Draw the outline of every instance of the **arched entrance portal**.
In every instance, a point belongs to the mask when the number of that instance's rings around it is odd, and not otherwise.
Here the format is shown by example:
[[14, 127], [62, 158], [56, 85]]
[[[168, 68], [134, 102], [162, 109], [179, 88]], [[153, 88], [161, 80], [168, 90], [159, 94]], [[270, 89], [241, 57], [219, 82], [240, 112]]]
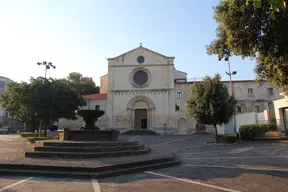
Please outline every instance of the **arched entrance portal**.
[[180, 118], [178, 121], [178, 125], [179, 131], [181, 134], [186, 134], [187, 132], [187, 120], [184, 118]]
[[155, 108], [155, 107], [152, 100], [148, 97], [144, 96], [135, 96], [137, 97], [133, 97], [128, 103], [127, 106], [126, 110], [127, 109], [128, 114], [133, 120], [131, 127], [133, 127], [136, 129], [147, 129], [150, 127], [151, 127], [152, 116], [152, 112]]
[[178, 127], [181, 129], [185, 129], [187, 126], [187, 120], [183, 118], [180, 118], [178, 122]]
[[135, 109], [134, 114], [134, 128], [137, 129], [147, 129], [147, 109]]

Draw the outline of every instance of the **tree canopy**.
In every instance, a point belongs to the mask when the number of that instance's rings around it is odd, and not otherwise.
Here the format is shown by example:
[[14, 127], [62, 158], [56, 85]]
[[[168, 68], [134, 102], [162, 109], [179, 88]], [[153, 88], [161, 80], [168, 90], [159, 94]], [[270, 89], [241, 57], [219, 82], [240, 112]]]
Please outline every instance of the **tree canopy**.
[[252, 6], [247, 6], [246, 1], [248, 0], [222, 0], [214, 9], [214, 18], [218, 24], [216, 32], [216, 39], [207, 46], [207, 53], [210, 55], [218, 55], [219, 60], [220, 59], [234, 55], [244, 58], [249, 58], [256, 59], [257, 64], [255, 70], [257, 76], [257, 80], [267, 80], [275, 85], [280, 87], [288, 85], [288, 18], [281, 16], [283, 15], [279, 12], [274, 13], [277, 19], [273, 19], [270, 14], [274, 11], [271, 8], [270, 0], [262, 0], [261, 9], [256, 9]]
[[99, 93], [99, 86], [96, 86], [95, 83], [91, 77], [86, 77], [81, 74], [82, 73], [74, 72], [73, 72], [68, 75], [67, 79], [75, 89], [80, 95], [86, 95], [90, 94]]
[[227, 86], [221, 81], [221, 76], [217, 73], [213, 78], [206, 76], [203, 81], [194, 83], [191, 89], [190, 99], [187, 102], [187, 106], [188, 112], [199, 124], [212, 125], [215, 127], [216, 139], [217, 140], [218, 135], [216, 126], [228, 123], [233, 115], [234, 107], [236, 103], [233, 97], [230, 97], [229, 95]]
[[22, 83], [11, 83], [8, 87], [4, 92], [0, 94], [0, 103], [1, 105], [9, 115], [20, 121], [27, 122], [33, 119], [36, 116], [32, 113], [33, 107], [33, 98], [29, 92], [29, 84], [25, 82], [20, 82]]
[[86, 103], [82, 96], [78, 93], [66, 82], [61, 80], [49, 79], [39, 77], [35, 79], [33, 78], [30, 79], [30, 83], [23, 82], [19, 83], [15, 83], [12, 85], [0, 95], [0, 103], [8, 114], [18, 120], [26, 122], [34, 120], [41, 120], [46, 128], [50, 121], [56, 121], [61, 118], [72, 119], [76, 119], [75, 112], [79, 106], [84, 106]]
[[[287, 0], [269, 0], [271, 13], [271, 16], [274, 20], [275, 18], [275, 13], [277, 12], [282, 13], [284, 17], [287, 16]], [[253, 8], [259, 9], [263, 8], [263, 0], [246, 0], [246, 5], [252, 5], [255, 7]]]

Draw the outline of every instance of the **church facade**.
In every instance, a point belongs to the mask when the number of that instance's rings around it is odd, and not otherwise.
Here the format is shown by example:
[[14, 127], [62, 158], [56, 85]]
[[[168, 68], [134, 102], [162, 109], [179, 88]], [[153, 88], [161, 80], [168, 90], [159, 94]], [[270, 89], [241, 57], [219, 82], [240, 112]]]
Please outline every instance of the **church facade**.
[[[207, 130], [202, 126], [198, 126], [196, 122], [189, 116], [186, 104], [190, 94], [190, 89], [194, 82], [187, 82], [187, 73], [177, 70], [174, 65], [174, 61], [175, 57], [166, 56], [141, 46], [132, 50], [113, 58], [108, 58], [108, 73], [100, 78], [100, 93], [83, 96], [87, 101], [87, 109], [100, 109], [106, 111], [105, 115], [98, 120], [98, 126], [101, 128], [114, 128], [123, 131], [130, 129], [151, 129], [160, 132], [168, 132], [174, 134], [189, 134], [198, 131]], [[279, 90], [265, 82], [261, 87], [252, 81], [233, 81], [233, 90], [235, 97], [238, 101], [237, 112], [262, 111], [268, 107], [272, 100], [277, 99]], [[228, 86], [229, 82], [225, 82]]]
[[[108, 59], [108, 68], [107, 81], [102, 80], [103, 84], [100, 86], [108, 88], [108, 92], [106, 113], [109, 127], [118, 128], [158, 129], [159, 132], [162, 129], [169, 129], [176, 126], [179, 119], [179, 114], [188, 124], [186, 113], [181, 115], [179, 110], [175, 108], [177, 97], [175, 87], [175, 79], [185, 79], [187, 74], [176, 70], [174, 66], [174, 57], [164, 56], [141, 46], [119, 56]], [[194, 124], [193, 120], [189, 118], [189, 124]]]

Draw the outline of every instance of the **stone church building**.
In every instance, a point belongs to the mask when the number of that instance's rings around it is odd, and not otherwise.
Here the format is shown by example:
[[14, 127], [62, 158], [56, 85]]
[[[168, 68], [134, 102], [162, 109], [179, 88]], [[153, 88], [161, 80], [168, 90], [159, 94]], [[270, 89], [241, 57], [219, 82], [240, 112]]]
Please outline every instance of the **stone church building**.
[[[175, 57], [166, 56], [141, 46], [116, 57], [108, 58], [108, 73], [100, 78], [100, 93], [83, 96], [87, 101], [87, 106], [84, 108], [93, 109], [100, 109], [106, 111], [105, 115], [99, 119], [98, 126], [103, 129], [108, 128], [115, 128], [120, 130], [121, 132], [130, 129], [151, 129], [161, 133], [166, 132], [174, 134], [189, 134], [198, 131], [205, 131], [205, 127], [199, 125], [188, 115], [186, 103], [189, 98], [190, 88], [194, 82], [187, 82], [187, 73], [180, 71], [175, 68], [174, 61]], [[267, 83], [260, 86], [251, 80], [245, 80], [243, 81], [233, 81], [233, 89], [234, 95], [238, 103], [236, 108], [239, 113], [254, 111], [262, 111], [270, 107], [272, 101], [278, 98], [279, 94], [279, 90]], [[60, 122], [60, 128], [80, 128], [82, 124], [81, 118], [76, 122], [67, 121], [62, 119]], [[230, 82], [225, 82], [228, 86]]]

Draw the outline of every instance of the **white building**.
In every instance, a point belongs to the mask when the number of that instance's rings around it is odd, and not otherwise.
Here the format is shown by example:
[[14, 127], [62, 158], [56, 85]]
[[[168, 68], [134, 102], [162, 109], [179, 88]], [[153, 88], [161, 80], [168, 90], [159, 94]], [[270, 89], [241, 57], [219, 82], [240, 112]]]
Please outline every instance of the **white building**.
[[[283, 132], [287, 132], [288, 130], [288, 96], [285, 96], [284, 92], [279, 95], [283, 97], [274, 101], [273, 100], [274, 105], [275, 117], [278, 130]], [[286, 89], [285, 91], [287, 91]]]
[[[6, 77], [0, 76], [0, 94], [5, 91], [5, 90], [7, 87], [9, 83], [13, 82], [12, 80]], [[7, 116], [6, 112], [5, 111], [1, 106], [0, 104], [0, 120], [1, 122], [1, 117], [6, 116]]]
[[[6, 125], [10, 123], [11, 125], [11, 120], [8, 116], [8, 115], [5, 110], [1, 107], [1, 104], [0, 106], [0, 121], [2, 125]], [[13, 82], [12, 80], [6, 77], [0, 76], [0, 94], [5, 91], [8, 86], [8, 84]]]
[[[132, 50], [113, 58], [108, 58], [108, 73], [100, 78], [100, 94], [89, 95], [85, 97], [88, 103], [86, 108], [93, 109], [97, 108], [106, 111], [105, 115], [99, 119], [98, 123], [100, 128], [115, 128], [121, 131], [129, 129], [152, 129], [159, 132], [167, 131], [176, 134], [188, 134], [204, 128], [200, 126], [196, 126], [198, 123], [188, 116], [186, 104], [190, 93], [190, 88], [194, 82], [187, 82], [187, 73], [177, 70], [174, 65], [174, 61], [175, 57], [166, 56], [140, 46]], [[275, 99], [279, 98], [279, 90], [266, 82], [261, 86], [251, 81], [233, 81], [233, 90], [235, 97], [239, 102], [237, 106], [238, 112], [262, 111], [268, 107], [268, 103], [271, 103]], [[64, 128], [73, 128], [71, 123], [63, 120], [59, 124]], [[80, 123], [74, 124], [79, 128]]]

